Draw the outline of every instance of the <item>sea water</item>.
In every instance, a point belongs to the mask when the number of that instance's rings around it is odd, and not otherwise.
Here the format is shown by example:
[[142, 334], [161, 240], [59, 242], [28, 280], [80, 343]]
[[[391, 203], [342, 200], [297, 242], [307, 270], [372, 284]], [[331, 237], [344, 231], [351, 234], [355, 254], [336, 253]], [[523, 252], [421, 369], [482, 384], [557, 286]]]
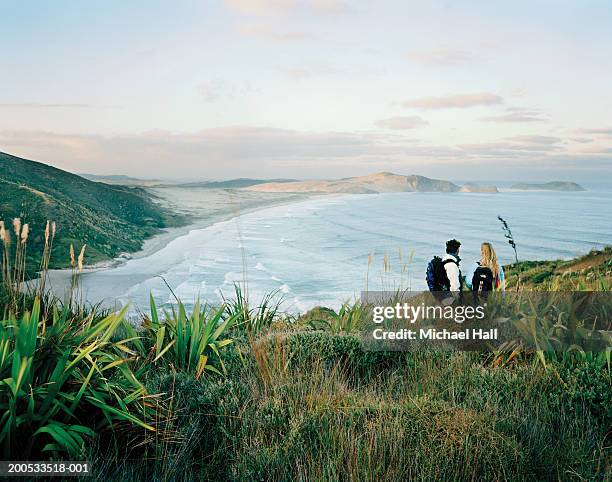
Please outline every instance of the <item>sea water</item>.
[[496, 216], [501, 215], [509, 224], [516, 242], [519, 260], [571, 258], [612, 244], [612, 214], [610, 210], [612, 191], [595, 190], [583, 192], [503, 192], [496, 194], [445, 193], [398, 193], [336, 196], [324, 196], [283, 206], [270, 207], [193, 231], [170, 242], [161, 250], [145, 258], [134, 259], [117, 268], [86, 274], [82, 279], [84, 292], [95, 285], [98, 297], [108, 287], [108, 294], [121, 303], [145, 309], [151, 293], [159, 304], [172, 303], [175, 295], [189, 305], [198, 297], [214, 304], [233, 295], [234, 283], [239, 283], [255, 303], [266, 293], [276, 291], [284, 300], [282, 307], [289, 312], [301, 312], [317, 305], [337, 307], [341, 302], [358, 297], [361, 290], [424, 289], [426, 265], [433, 255], [443, 255], [446, 239], [455, 238], [461, 242], [462, 265], [468, 266], [478, 259], [480, 242], [491, 241], [502, 264], [513, 262], [515, 255]]

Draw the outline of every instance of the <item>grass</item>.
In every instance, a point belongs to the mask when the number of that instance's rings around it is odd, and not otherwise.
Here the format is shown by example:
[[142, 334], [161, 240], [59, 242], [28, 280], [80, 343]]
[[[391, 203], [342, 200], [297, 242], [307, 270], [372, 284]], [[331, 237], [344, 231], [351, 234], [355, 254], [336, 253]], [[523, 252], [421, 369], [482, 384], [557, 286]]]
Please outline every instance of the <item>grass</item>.
[[610, 291], [612, 284], [612, 247], [607, 247], [602, 250], [593, 250], [587, 254], [572, 260], [534, 261], [525, 261], [504, 267], [507, 277], [507, 285], [509, 289], [515, 289], [520, 278], [523, 289], [541, 291]]
[[[173, 430], [182, 436], [173, 448], [173, 460], [163, 458], [145, 465], [139, 461], [119, 461], [121, 469], [103, 473], [105, 478], [120, 480], [128, 470], [130, 480], [162, 480], [161, 473], [173, 480], [392, 480], [604, 480], [610, 476], [608, 430], [612, 414], [609, 371], [588, 362], [557, 363], [546, 369], [532, 362], [519, 362], [503, 368], [493, 368], [490, 355], [467, 353], [362, 353], [358, 337], [293, 327], [285, 332], [273, 332], [237, 339], [226, 358], [227, 377], [201, 380], [178, 374], [157, 374], [149, 383], [170, 395], [183, 410], [176, 411]], [[164, 471], [170, 463], [175, 468]]]
[[[138, 329], [126, 323], [121, 313], [105, 313], [50, 298], [39, 291], [28, 295], [18, 292], [15, 303], [4, 304], [0, 335], [0, 442], [6, 458], [53, 459], [90, 459], [94, 476], [101, 480], [340, 480], [608, 480], [612, 477], [610, 435], [612, 423], [612, 389], [609, 359], [581, 351], [559, 353], [542, 351], [543, 363], [538, 352], [484, 353], [452, 352], [369, 352], [362, 349], [359, 331], [368, 310], [360, 304], [345, 304], [338, 312], [321, 307], [296, 319], [282, 313], [273, 293], [254, 308], [238, 287], [234, 297], [216, 308], [196, 303], [190, 313], [178, 299], [175, 308], [159, 309], [154, 303]], [[580, 286], [606, 289], [607, 250], [573, 262], [519, 264], [508, 269], [510, 278], [520, 271], [522, 286]], [[560, 305], [564, 324], [585, 321], [592, 314], [585, 307]], [[552, 280], [542, 281], [537, 277], [545, 271]]]

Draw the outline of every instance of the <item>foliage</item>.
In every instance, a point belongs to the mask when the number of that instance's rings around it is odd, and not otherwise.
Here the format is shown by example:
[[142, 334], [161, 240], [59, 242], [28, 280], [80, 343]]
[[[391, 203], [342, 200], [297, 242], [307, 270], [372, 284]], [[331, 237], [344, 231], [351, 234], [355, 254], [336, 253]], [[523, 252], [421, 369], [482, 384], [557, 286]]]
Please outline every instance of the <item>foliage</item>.
[[256, 332], [264, 328], [268, 328], [279, 318], [281, 305], [283, 300], [278, 291], [273, 291], [265, 294], [258, 306], [252, 307], [247, 296], [243, 291], [239, 284], [234, 284], [235, 297], [231, 299], [225, 299], [225, 318], [233, 318], [235, 321], [235, 326], [245, 328], [250, 331]]
[[161, 228], [185, 221], [181, 217], [173, 216], [154, 202], [148, 192], [141, 188], [114, 186], [88, 180], [79, 176], [39, 163], [0, 152], [0, 213], [7, 218], [20, 218], [31, 227], [34, 233], [30, 240], [28, 275], [32, 275], [39, 264], [44, 244], [42, 233], [47, 219], [55, 219], [60, 235], [53, 247], [53, 267], [69, 267], [68, 251], [70, 244], [88, 244], [86, 264], [115, 257], [122, 252], [132, 252], [141, 248], [143, 240], [155, 233]]
[[[35, 459], [50, 457], [92, 459], [94, 474], [100, 480], [519, 480], [610, 480], [608, 430], [612, 424], [609, 356], [578, 350], [562, 353], [553, 351], [567, 326], [580, 327], [601, 314], [587, 294], [574, 300], [552, 295], [550, 305], [541, 306], [526, 297], [511, 309], [530, 331], [530, 321], [543, 319], [543, 332], [534, 334], [544, 344], [540, 353], [514, 352], [498, 364], [496, 355], [458, 352], [371, 352], [363, 349], [358, 332], [366, 311], [360, 303], [343, 305], [338, 312], [321, 308], [296, 321], [281, 313], [274, 293], [253, 309], [238, 286], [235, 299], [215, 308], [196, 302], [190, 314], [182, 302], [160, 312], [152, 299], [150, 317], [144, 317], [142, 328], [124, 323], [122, 313], [105, 316], [50, 299], [24, 296], [21, 310], [10, 310], [0, 325], [0, 440], [5, 457]], [[557, 271], [577, 266], [561, 263], [552, 268], [552, 277], [568, 276]], [[580, 347], [581, 339], [561, 340]], [[541, 353], [546, 363], [536, 362]], [[208, 372], [226, 376], [204, 376]]]
[[515, 254], [515, 262], [518, 263], [518, 257], [516, 244], [511, 230], [506, 220], [504, 220], [501, 216], [497, 216], [498, 220], [502, 223], [502, 229], [504, 232], [504, 237], [509, 240], [507, 241], [513, 249]]
[[[428, 480], [556, 480], [576, 477], [588, 480], [606, 479], [607, 449], [603, 446], [611, 415], [601, 410], [610, 399], [605, 390], [608, 370], [591, 367], [590, 374], [556, 372], [531, 363], [492, 369], [488, 356], [474, 353], [367, 353], [360, 349], [358, 336], [300, 330], [296, 331], [262, 333], [240, 344], [244, 357], [242, 368], [236, 364], [225, 379], [208, 377], [197, 381], [183, 375], [161, 375], [155, 378], [156, 387], [176, 400], [175, 427], [185, 438], [168, 452], [177, 456], [155, 461], [155, 467], [138, 461], [128, 465], [130, 479], [146, 480], [165, 477], [175, 480]], [[589, 400], [589, 376], [594, 375], [595, 395]], [[112, 478], [123, 479], [116, 468], [111, 468]]]
[[126, 340], [112, 341], [112, 337], [123, 322], [123, 312], [97, 321], [93, 315], [83, 319], [72, 317], [69, 309], [60, 310], [54, 306], [50, 318], [41, 317], [40, 300], [35, 299], [31, 312], [25, 313], [21, 319], [10, 318], [2, 320], [0, 327], [0, 440], [6, 458], [21, 458], [40, 457], [43, 452], [65, 452], [72, 457], [83, 457], [86, 439], [105, 429], [113, 429], [122, 424], [139, 426], [148, 430], [154, 430], [146, 421], [146, 391], [128, 367], [127, 359], [122, 356], [126, 349]]
[[144, 320], [143, 327], [153, 344], [152, 353], [153, 357], [152, 362], [158, 363], [191, 373], [197, 380], [207, 371], [219, 374], [221, 373], [211, 361], [211, 356], [215, 357], [223, 372], [225, 370], [220, 350], [232, 342], [231, 338], [226, 338], [227, 333], [236, 320], [237, 314], [222, 318], [226, 310], [225, 306], [215, 309], [205, 305], [201, 307], [198, 299], [190, 315], [181, 301], [177, 299], [177, 310], [173, 306], [170, 311], [164, 309], [164, 319], [160, 321], [157, 307], [151, 295], [150, 300], [150, 313], [151, 317]]
[[509, 266], [505, 266], [507, 285], [510, 289], [517, 289], [519, 278], [521, 290], [538, 291], [609, 291], [612, 284], [612, 247], [607, 247], [602, 250], [594, 250], [583, 256], [570, 260], [534, 261], [525, 261]]
[[351, 333], [359, 330], [363, 323], [366, 312], [366, 307], [358, 301], [351, 304], [350, 302], [344, 302], [341, 306], [337, 313], [333, 310], [321, 311], [323, 317], [311, 319], [309, 322], [312, 327], [316, 329], [323, 328], [333, 333]]

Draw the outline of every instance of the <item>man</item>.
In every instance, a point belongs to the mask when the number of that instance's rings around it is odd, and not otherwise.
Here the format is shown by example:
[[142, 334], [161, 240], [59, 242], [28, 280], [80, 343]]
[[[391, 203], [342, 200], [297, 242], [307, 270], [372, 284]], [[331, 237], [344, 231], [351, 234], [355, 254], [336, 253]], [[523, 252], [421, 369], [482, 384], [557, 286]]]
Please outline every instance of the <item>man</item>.
[[448, 299], [449, 304], [450, 303], [458, 298], [461, 290], [461, 273], [459, 267], [460, 260], [459, 255], [459, 251], [461, 244], [457, 239], [452, 239], [446, 242], [446, 255], [441, 259], [449, 282], [448, 290], [452, 293], [453, 297]]
[[445, 305], [451, 305], [456, 299], [460, 298], [461, 288], [461, 274], [459, 268], [459, 250], [461, 243], [454, 238], [446, 242], [446, 254], [442, 259], [438, 256], [434, 256], [427, 266], [426, 276], [426, 280], [429, 290], [438, 301]]

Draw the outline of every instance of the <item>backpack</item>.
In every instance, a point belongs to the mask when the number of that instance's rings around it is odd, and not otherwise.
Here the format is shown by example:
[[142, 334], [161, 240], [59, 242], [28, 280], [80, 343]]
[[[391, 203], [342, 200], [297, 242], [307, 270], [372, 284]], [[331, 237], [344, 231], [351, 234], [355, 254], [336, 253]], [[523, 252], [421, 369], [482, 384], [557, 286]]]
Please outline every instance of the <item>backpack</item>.
[[436, 256], [428, 263], [426, 274], [426, 279], [429, 291], [434, 292], [448, 291], [450, 287], [450, 282], [446, 273], [445, 264], [449, 262], [457, 263], [451, 259], [443, 261], [440, 257]]
[[494, 279], [493, 274], [491, 269], [487, 267], [479, 265], [476, 269], [473, 276], [472, 281], [472, 291], [475, 293], [487, 293], [493, 290], [494, 283]]

